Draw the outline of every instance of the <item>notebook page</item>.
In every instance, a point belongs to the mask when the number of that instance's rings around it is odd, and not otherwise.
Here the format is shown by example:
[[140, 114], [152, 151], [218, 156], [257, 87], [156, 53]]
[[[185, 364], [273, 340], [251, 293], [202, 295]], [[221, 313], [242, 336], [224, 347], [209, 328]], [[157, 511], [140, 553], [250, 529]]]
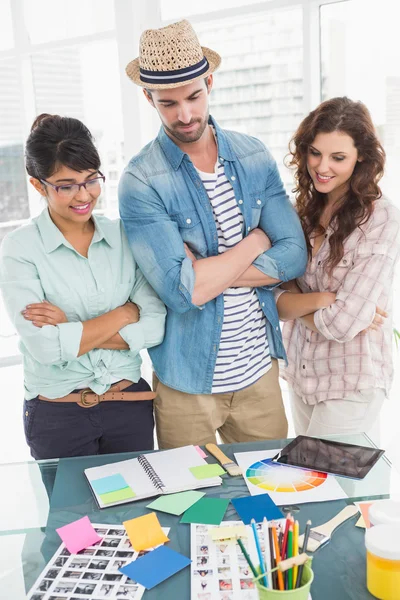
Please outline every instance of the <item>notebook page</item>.
[[145, 455], [145, 457], [164, 484], [164, 493], [168, 493], [218, 485], [222, 484], [222, 479], [219, 477], [199, 480], [188, 470], [192, 467], [208, 464], [198, 453], [194, 446], [187, 446]]
[[[127, 460], [90, 468], [85, 470], [85, 474], [88, 479], [89, 483], [94, 480], [111, 475], [117, 474], [121, 474], [136, 495], [134, 500], [151, 497], [160, 494], [146, 474], [136, 458]], [[111, 506], [112, 504], [105, 505], [92, 487], [94, 494], [100, 507]], [[120, 501], [115, 504], [120, 504]]]

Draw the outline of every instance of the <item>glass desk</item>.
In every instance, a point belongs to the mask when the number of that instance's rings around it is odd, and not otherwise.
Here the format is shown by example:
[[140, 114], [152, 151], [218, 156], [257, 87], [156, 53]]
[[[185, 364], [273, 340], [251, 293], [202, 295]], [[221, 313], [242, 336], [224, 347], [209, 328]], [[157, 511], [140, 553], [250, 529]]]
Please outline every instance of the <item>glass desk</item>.
[[[86, 515], [94, 522], [116, 524], [148, 512], [145, 507], [151, 500], [142, 501], [98, 510], [83, 473], [84, 468], [130, 458], [138, 454], [119, 454], [44, 461], [0, 465], [1, 494], [0, 500], [0, 600], [22, 600], [60, 543], [54, 529]], [[366, 588], [364, 530], [355, 527], [356, 517], [341, 526], [333, 535], [330, 543], [315, 553], [313, 563], [315, 578], [311, 591], [313, 600], [350, 600], [372, 599]], [[364, 500], [372, 498], [400, 498], [400, 475], [392, 466], [385, 454], [363, 481], [337, 478], [350, 499], [328, 502], [303, 504], [283, 508], [292, 511], [300, 523], [300, 532], [304, 531], [306, 520], [311, 519], [314, 526], [320, 525], [334, 516], [347, 504], [354, 500]], [[145, 600], [190, 600], [190, 571], [188, 568], [143, 595]], [[170, 528], [170, 547], [190, 557], [189, 532], [191, 527], [179, 523], [180, 517], [158, 513], [161, 524]], [[211, 497], [234, 498], [249, 494], [243, 478], [224, 475], [223, 485], [203, 490]], [[233, 452], [282, 448], [289, 440], [276, 440], [253, 443], [222, 445], [223, 452], [233, 458]], [[374, 445], [365, 434], [347, 436], [331, 436], [331, 439], [370, 446]], [[230, 503], [224, 520], [233, 520], [239, 518]], [[207, 462], [215, 462], [214, 457], [209, 457]]]

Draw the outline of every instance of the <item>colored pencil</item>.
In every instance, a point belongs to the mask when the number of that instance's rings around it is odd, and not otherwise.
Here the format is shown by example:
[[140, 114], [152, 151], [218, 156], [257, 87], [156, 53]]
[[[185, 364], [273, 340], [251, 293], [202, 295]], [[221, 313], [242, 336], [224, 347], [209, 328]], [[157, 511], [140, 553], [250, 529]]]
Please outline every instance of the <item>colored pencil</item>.
[[[281, 561], [280, 552], [279, 548], [277, 535], [276, 528], [274, 525], [272, 528], [274, 545], [275, 549], [276, 563], [276, 567]], [[283, 574], [279, 569], [278, 572], [278, 587], [280, 591], [284, 591], [284, 585]]]
[[[308, 540], [310, 532], [311, 526], [311, 522], [312, 521], [308, 520], [306, 526], [304, 536], [303, 546], [302, 547], [304, 552], [307, 547]], [[301, 587], [301, 583], [304, 565], [301, 565], [298, 570], [297, 580], [296, 585], [297, 588]]]
[[[294, 525], [290, 524], [287, 539], [287, 554], [286, 558], [291, 558], [293, 553], [293, 526]], [[291, 569], [288, 569], [287, 587], [288, 591], [293, 589], [293, 568], [289, 568]]]
[[[251, 519], [251, 525], [253, 532], [254, 539], [258, 557], [260, 570], [260, 574], [265, 574], [266, 570], [264, 564], [264, 562], [257, 530], [256, 523], [254, 519]], [[262, 579], [264, 587], [268, 587], [266, 576], [264, 575]]]
[[[272, 527], [270, 526], [268, 530], [269, 546], [270, 552], [271, 570], [275, 569], [276, 565], [274, 550]], [[275, 571], [272, 573], [271, 584], [272, 589], [278, 589], [278, 587], [277, 572]]]
[[[270, 551], [269, 538], [269, 532], [268, 521], [264, 516], [263, 525], [264, 548], [265, 567], [266, 571], [272, 570], [271, 561]], [[272, 588], [271, 576], [268, 576], [267, 582]]]
[[288, 513], [286, 519], [285, 527], [282, 545], [281, 550], [281, 557], [283, 561], [286, 557], [287, 547], [287, 542], [289, 527], [291, 523], [291, 517], [290, 513]]
[[243, 544], [242, 540], [238, 537], [237, 541], [246, 560], [255, 578], [257, 578], [259, 575], [254, 566]]
[[[299, 548], [298, 544], [299, 536], [299, 524], [297, 520], [294, 521], [293, 540], [293, 556], [297, 556], [299, 553]], [[295, 588], [296, 586], [298, 570], [298, 566], [293, 567], [293, 587]]]

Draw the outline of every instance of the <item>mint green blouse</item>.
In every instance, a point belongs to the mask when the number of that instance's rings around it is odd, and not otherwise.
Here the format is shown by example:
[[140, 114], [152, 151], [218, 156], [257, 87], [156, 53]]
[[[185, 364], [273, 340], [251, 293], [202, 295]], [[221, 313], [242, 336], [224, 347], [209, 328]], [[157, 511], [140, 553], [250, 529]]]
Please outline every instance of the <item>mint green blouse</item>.
[[[40, 394], [49, 398], [61, 397], [86, 384], [96, 393], [103, 394], [114, 381], [124, 378], [136, 382], [140, 379], [140, 350], [158, 345], [163, 341], [166, 309], [135, 263], [120, 220], [112, 221], [102, 216], [93, 216], [95, 232], [86, 258], [79, 254], [65, 238], [53, 222], [46, 208], [37, 218], [9, 234], [3, 241], [0, 252], [0, 287], [9, 316], [20, 337], [20, 349], [23, 356], [24, 372], [25, 398], [29, 400]], [[124, 304], [129, 298], [140, 307], [140, 320], [121, 329], [119, 333], [129, 346], [129, 350], [94, 349], [78, 357], [84, 321], [92, 319]], [[54, 326], [36, 327], [20, 313], [28, 304], [40, 302], [45, 299], [62, 309], [69, 322]]]

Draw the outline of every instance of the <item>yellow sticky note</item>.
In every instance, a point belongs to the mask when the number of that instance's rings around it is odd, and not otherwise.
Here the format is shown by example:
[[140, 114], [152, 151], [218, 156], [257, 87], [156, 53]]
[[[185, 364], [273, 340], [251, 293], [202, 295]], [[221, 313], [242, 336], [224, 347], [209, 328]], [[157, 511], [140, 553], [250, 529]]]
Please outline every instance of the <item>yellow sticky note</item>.
[[235, 539], [239, 537], [247, 537], [246, 527], [244, 525], [240, 526], [231, 526], [215, 527], [210, 530], [211, 539], [214, 541], [219, 540], [226, 540]]
[[360, 517], [356, 523], [355, 526], [362, 528], [366, 528], [366, 524], [363, 516], [360, 516]]
[[137, 551], [145, 550], [153, 548], [170, 540], [165, 534], [162, 529], [156, 514], [153, 511], [152, 513], [123, 522], [125, 528], [133, 548]]

